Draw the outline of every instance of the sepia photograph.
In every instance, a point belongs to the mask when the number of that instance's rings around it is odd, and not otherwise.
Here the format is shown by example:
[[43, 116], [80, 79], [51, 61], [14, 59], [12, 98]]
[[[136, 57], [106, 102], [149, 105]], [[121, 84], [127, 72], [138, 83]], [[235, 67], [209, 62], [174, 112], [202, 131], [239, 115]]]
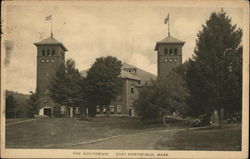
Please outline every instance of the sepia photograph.
[[243, 0], [233, 1], [164, 1], [134, 1], [130, 0], [110, 1], [35, 1], [14, 1], [2, 1], [1, 22], [1, 158], [186, 158], [248, 158], [249, 90], [249, 3]]

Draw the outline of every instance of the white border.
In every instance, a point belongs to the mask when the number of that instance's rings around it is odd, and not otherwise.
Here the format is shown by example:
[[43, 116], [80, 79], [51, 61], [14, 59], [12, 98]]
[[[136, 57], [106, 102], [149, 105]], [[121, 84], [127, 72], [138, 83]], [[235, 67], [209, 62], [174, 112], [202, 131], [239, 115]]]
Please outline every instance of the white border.
[[[182, 1], [127, 1], [124, 0], [122, 1], [54, 1], [6, 1], [2, 3], [2, 12], [3, 26], [3, 33], [6, 25], [6, 5], [54, 5], [52, 4], [60, 5], [85, 5], [94, 6], [98, 5], [131, 6], [155, 6], [184, 7], [241, 7], [244, 11], [244, 24], [243, 31], [244, 29], [243, 42], [243, 56], [244, 54], [243, 63], [243, 106], [242, 139], [242, 151], [174, 151], [166, 150], [162, 151], [148, 150], [81, 150], [59, 149], [5, 149], [5, 128], [4, 103], [4, 91], [5, 71], [3, 68], [3, 58], [1, 53], [1, 62], [2, 66], [1, 71], [1, 136], [1, 157], [16, 158], [85, 158], [235, 158], [248, 158], [248, 141], [249, 137], [248, 134], [249, 126], [248, 128], [249, 114], [249, 68], [249, 5], [247, 1], [227, 1], [223, 0], [219, 1], [200, 1], [196, 0]], [[119, 152], [130, 153], [142, 153], [146, 155], [151, 153], [156, 155], [158, 153], [167, 153], [168, 157], [144, 156], [132, 155], [118, 156], [115, 154]], [[74, 155], [73, 152], [88, 153], [107, 153], [110, 155]], [[4, 48], [1, 47], [1, 52], [4, 52]], [[4, 33], [2, 39], [6, 39]], [[3, 46], [3, 40], [2, 40], [0, 45]]]

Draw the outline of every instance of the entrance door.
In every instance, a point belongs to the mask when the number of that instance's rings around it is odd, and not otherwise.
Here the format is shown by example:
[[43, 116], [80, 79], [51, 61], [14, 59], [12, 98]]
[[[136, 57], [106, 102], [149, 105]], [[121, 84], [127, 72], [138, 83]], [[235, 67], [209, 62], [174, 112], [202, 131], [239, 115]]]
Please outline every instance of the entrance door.
[[50, 108], [44, 108], [44, 115], [51, 117], [52, 115], [52, 109]]

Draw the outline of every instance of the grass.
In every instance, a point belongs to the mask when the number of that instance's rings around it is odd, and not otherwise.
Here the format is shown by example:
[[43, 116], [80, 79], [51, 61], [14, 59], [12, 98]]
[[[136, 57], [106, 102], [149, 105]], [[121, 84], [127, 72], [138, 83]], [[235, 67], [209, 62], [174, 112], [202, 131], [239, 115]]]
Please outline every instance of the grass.
[[[226, 150], [230, 151], [237, 150], [241, 150], [241, 124], [225, 124], [224, 128], [220, 129], [216, 128], [210, 129], [209, 128], [197, 129], [191, 128], [190, 131], [185, 131], [186, 125], [184, 120], [168, 119], [165, 126], [158, 122], [142, 122], [137, 119], [128, 117], [112, 117], [108, 118], [104, 117], [97, 117], [90, 121], [86, 121], [73, 118], [45, 118], [37, 119], [36, 124], [32, 121], [6, 126], [6, 148], [65, 148], [70, 144], [93, 140], [112, 136], [129, 134], [166, 129], [182, 128], [182, 129], [164, 134], [159, 141], [156, 141], [156, 149], [181, 150]], [[25, 119], [7, 119], [6, 123], [18, 121]]]
[[49, 145], [61, 145], [58, 147], [63, 147], [64, 144], [77, 143], [75, 142], [87, 141], [107, 137], [118, 135], [135, 133], [140, 132], [146, 129], [149, 130], [155, 130], [165, 128], [162, 124], [153, 123], [155, 124], [148, 124], [141, 122], [136, 119], [131, 118], [127, 117], [112, 117], [108, 118], [104, 117], [97, 117], [90, 121], [82, 121], [78, 119], [66, 118], [48, 118], [38, 119], [36, 123], [32, 122], [28, 122], [11, 125], [6, 127], [6, 148], [45, 148]]
[[241, 149], [241, 124], [227, 124], [221, 129], [217, 128], [209, 129], [210, 128], [199, 129], [187, 131], [180, 131], [175, 134], [167, 140], [162, 140], [158, 142], [159, 147], [162, 147], [159, 149], [178, 150], [207, 150], [228, 151], [240, 151]]

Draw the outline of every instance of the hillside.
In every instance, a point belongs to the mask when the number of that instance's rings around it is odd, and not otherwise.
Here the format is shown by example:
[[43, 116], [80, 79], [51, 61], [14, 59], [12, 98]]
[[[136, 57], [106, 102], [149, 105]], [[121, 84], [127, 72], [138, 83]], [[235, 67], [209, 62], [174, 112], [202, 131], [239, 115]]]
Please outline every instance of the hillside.
[[6, 90], [6, 97], [10, 95], [12, 95], [17, 102], [18, 106], [17, 107], [18, 117], [27, 117], [29, 108], [29, 104], [28, 106], [27, 101], [29, 99], [30, 95], [26, 94], [24, 94], [12, 91]]

